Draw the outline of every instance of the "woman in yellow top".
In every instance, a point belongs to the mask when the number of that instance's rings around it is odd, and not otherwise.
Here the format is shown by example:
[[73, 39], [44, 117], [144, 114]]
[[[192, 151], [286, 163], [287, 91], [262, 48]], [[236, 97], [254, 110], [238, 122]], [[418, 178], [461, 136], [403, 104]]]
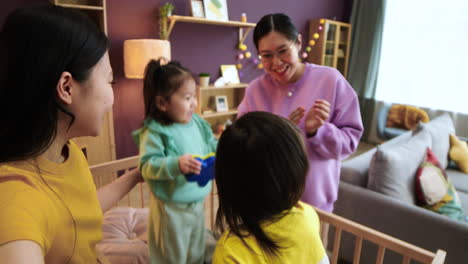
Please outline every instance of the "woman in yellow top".
[[303, 192], [309, 165], [301, 132], [294, 124], [282, 117], [266, 112], [249, 112], [224, 131], [219, 141], [216, 157], [215, 174], [219, 198], [219, 209], [217, 214], [216, 225], [223, 233], [217, 244], [213, 258], [213, 263], [301, 263], [324, 264], [329, 262], [319, 235], [319, 219], [314, 209], [309, 205], [299, 201]]
[[108, 209], [135, 185], [142, 178], [137, 169], [123, 175], [115, 182], [102, 188], [97, 193], [84, 155], [71, 139], [82, 136], [95, 136], [99, 134], [105, 113], [111, 110], [113, 99], [112, 83], [113, 77], [108, 55], [108, 40], [93, 22], [78, 13], [56, 6], [46, 5], [15, 10], [8, 15], [2, 30], [0, 48], [0, 113], [1, 117], [0, 142], [0, 262], [12, 264], [19, 263], [97, 263], [95, 245], [101, 238], [102, 213]]

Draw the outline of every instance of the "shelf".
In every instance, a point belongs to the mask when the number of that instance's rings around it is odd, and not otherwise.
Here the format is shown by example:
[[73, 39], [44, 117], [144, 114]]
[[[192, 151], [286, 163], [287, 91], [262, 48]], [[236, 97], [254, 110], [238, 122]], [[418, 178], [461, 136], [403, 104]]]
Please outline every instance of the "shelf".
[[212, 20], [203, 18], [187, 16], [182, 16], [175, 15], [168, 17], [169, 21], [176, 23], [177, 21], [182, 22], [195, 23], [206, 24], [219, 25], [223, 26], [242, 27], [248, 27], [253, 28], [257, 24], [253, 23], [244, 22], [236, 21], [224, 21]]
[[[167, 31], [168, 33], [168, 40], [176, 22], [196, 23], [201, 24], [218, 25], [222, 26], [237, 27], [239, 28], [239, 43], [243, 43], [250, 30], [256, 26], [256, 24], [252, 23], [236, 21], [224, 21], [212, 20], [204, 18], [185, 16], [174, 15], [168, 17], [170, 24]], [[246, 30], [244, 34], [243, 31], [244, 27]]]
[[237, 109], [230, 109], [229, 111], [223, 112], [218, 112], [207, 114], [202, 114], [201, 117], [204, 118], [211, 118], [223, 116], [234, 115], [238, 113]]
[[238, 84], [234, 84], [218, 87], [212, 86], [214, 85], [210, 85], [207, 87], [200, 87], [200, 90], [204, 91], [213, 90], [230, 89], [238, 89], [245, 88], [249, 85], [245, 83], [240, 83]]
[[78, 9], [87, 10], [92, 10], [103, 11], [104, 9], [104, 7], [100, 6], [90, 6], [86, 5], [70, 4], [64, 4], [60, 3], [55, 5], [60, 6], [66, 8]]

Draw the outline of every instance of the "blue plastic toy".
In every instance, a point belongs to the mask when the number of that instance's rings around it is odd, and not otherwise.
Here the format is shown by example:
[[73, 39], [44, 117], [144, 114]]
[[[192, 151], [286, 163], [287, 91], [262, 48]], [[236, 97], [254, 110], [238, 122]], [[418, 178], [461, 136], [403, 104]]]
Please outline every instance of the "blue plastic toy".
[[203, 157], [202, 157], [198, 155], [193, 155], [194, 158], [201, 162], [202, 167], [201, 170], [200, 174], [196, 174], [192, 173], [191, 174], [187, 174], [186, 177], [188, 181], [197, 182], [199, 186], [203, 187], [204, 186], [211, 180], [214, 178], [215, 153], [211, 153], [207, 155]]

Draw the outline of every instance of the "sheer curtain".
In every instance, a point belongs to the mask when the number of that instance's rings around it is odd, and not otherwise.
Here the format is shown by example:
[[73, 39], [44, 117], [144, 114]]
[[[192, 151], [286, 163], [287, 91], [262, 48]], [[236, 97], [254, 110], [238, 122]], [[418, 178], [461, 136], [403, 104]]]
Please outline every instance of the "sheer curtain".
[[406, 104], [464, 113], [468, 113], [468, 0], [390, 0], [386, 4], [381, 55], [375, 99], [389, 102]]

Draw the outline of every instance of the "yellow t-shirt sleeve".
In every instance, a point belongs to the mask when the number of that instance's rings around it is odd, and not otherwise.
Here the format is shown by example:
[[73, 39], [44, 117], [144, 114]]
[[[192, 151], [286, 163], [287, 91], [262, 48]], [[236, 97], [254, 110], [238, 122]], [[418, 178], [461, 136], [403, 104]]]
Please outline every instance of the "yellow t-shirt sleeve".
[[53, 226], [49, 222], [48, 215], [51, 216], [50, 202], [44, 194], [40, 192], [32, 186], [21, 181], [15, 180], [0, 182], [0, 245], [18, 240], [30, 240], [35, 242], [41, 246], [44, 255], [49, 249], [51, 244], [50, 241], [53, 236], [51, 228]]

